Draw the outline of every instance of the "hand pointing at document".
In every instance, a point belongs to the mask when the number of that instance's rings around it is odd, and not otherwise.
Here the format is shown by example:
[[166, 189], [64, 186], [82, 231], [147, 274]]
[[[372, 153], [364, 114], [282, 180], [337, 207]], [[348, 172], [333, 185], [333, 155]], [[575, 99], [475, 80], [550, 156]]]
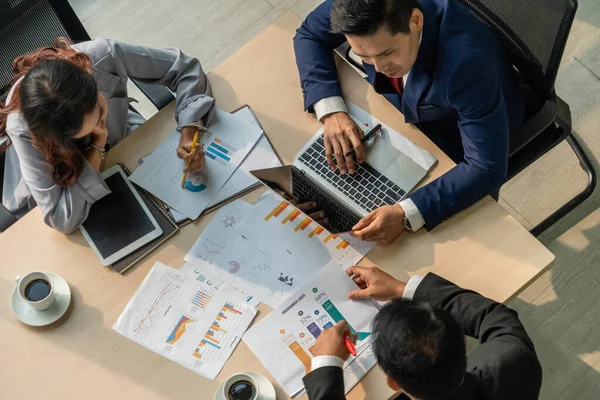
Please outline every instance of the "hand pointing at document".
[[406, 286], [406, 283], [396, 279], [379, 268], [375, 266], [368, 267], [358, 266], [353, 266], [345, 271], [361, 289], [352, 292], [348, 295], [349, 299], [355, 300], [364, 299], [372, 299], [381, 301], [385, 301], [402, 297]]

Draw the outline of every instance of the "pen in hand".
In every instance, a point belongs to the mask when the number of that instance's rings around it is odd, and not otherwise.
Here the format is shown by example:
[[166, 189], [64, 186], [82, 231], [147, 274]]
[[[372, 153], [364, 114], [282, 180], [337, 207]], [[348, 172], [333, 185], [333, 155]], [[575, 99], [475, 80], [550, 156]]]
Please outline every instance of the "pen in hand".
[[[196, 131], [193, 140], [190, 150], [190, 155], [194, 150], [197, 144], [199, 136], [199, 131]], [[187, 179], [187, 172], [185, 172], [183, 176], [181, 184], [181, 188], [185, 188], [185, 183]], [[190, 165], [192, 159], [189, 159], [187, 163], [186, 162], [186, 167]]]
[[[377, 125], [367, 132], [361, 140], [361, 144], [362, 144], [370, 140], [377, 134], [381, 131], [382, 126], [381, 124], [377, 124]], [[355, 149], [353, 148], [345, 154], [345, 157], [349, 157], [355, 155]]]
[[345, 335], [344, 338], [344, 342], [346, 347], [350, 353], [352, 355], [356, 357], [357, 354], [356, 349], [353, 343], [350, 341], [349, 336]]

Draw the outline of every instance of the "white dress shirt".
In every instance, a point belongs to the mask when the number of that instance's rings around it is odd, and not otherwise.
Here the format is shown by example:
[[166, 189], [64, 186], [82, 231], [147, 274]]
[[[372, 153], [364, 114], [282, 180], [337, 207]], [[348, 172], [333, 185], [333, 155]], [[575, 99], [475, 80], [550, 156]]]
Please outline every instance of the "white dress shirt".
[[[322, 355], [313, 358], [311, 362], [311, 371], [324, 367], [333, 366], [342, 368], [344, 361], [340, 358], [336, 356], [326, 355]], [[424, 277], [423, 276], [415, 275], [408, 281], [403, 294], [403, 299], [412, 300], [417, 289]]]

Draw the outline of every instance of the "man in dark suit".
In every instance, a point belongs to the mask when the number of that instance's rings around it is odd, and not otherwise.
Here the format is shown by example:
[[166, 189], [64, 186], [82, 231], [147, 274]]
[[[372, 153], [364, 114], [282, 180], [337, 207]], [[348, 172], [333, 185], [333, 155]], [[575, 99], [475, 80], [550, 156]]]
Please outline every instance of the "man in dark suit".
[[486, 195], [497, 191], [507, 178], [509, 133], [524, 122], [524, 106], [517, 78], [508, 56], [490, 30], [456, 0], [327, 0], [309, 15], [298, 30], [294, 40], [294, 45], [306, 110], [314, 113], [324, 125], [326, 154], [331, 168], [337, 167], [340, 173], [354, 173], [354, 159], [343, 156], [353, 147], [356, 151], [356, 161], [363, 162], [364, 151], [360, 141], [363, 133], [348, 115], [339, 84], [332, 50], [347, 40], [355, 53], [362, 58], [368, 82], [402, 112], [406, 122], [415, 124], [458, 165], [436, 180], [417, 190], [398, 204], [377, 209], [359, 222], [353, 229], [354, 234], [364, 240], [390, 242], [405, 230], [415, 231], [423, 226], [429, 231], [445, 219], [478, 201]]
[[[373, 323], [373, 349], [379, 364], [385, 374], [388, 387], [401, 394], [399, 398], [418, 400], [459, 399], [530, 400], [537, 399], [541, 385], [542, 371], [532, 342], [515, 312], [507, 307], [471, 291], [463, 289], [432, 273], [423, 277], [415, 276], [406, 284], [395, 279], [376, 267], [352, 267], [347, 272], [361, 288], [349, 295], [353, 299], [392, 300], [380, 310]], [[313, 349], [312, 371], [303, 379], [310, 400], [333, 400], [345, 398], [342, 365], [349, 355], [344, 344], [344, 336], [350, 332], [347, 325], [339, 324], [322, 332]], [[463, 334], [479, 339], [480, 345], [467, 359]]]

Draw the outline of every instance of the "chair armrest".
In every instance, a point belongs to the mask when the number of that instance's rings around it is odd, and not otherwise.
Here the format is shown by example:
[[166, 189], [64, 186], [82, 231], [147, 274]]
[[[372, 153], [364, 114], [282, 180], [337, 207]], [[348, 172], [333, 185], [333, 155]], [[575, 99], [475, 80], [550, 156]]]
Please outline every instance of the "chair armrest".
[[[521, 126], [511, 133], [509, 153], [511, 156], [520, 150], [533, 140], [549, 126], [552, 124], [557, 116], [558, 107], [556, 94], [553, 94], [536, 113], [525, 121]], [[567, 104], [560, 100], [563, 104], [563, 113], [565, 106], [569, 121], [570, 121], [570, 111]]]
[[134, 83], [154, 105], [158, 110], [160, 110], [173, 101], [175, 98], [171, 91], [166, 87], [162, 85], [152, 84], [145, 83], [135, 79], [131, 79]]

